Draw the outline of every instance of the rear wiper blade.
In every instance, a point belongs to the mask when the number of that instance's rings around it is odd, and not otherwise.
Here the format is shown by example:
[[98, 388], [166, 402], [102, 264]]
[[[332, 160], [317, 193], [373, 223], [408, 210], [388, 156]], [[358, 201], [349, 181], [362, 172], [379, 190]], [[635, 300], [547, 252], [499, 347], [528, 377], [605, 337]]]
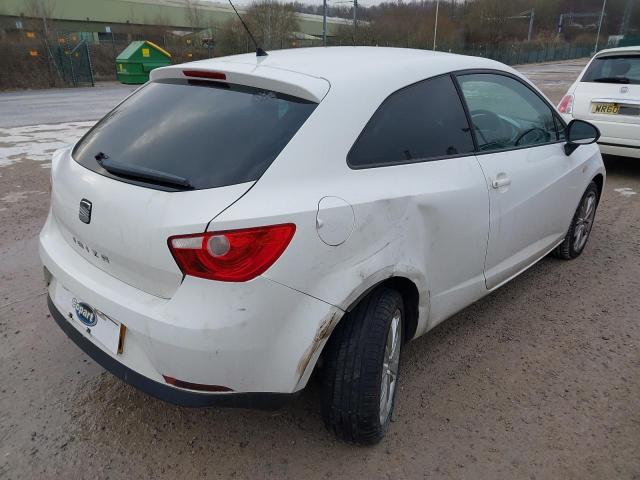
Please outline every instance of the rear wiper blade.
[[625, 77], [603, 77], [599, 78], [593, 79], [594, 82], [609, 83], [615, 83], [628, 84], [630, 83], [630, 79]]
[[190, 190], [194, 188], [188, 179], [175, 175], [162, 172], [144, 167], [126, 164], [112, 160], [105, 153], [99, 152], [95, 157], [96, 161], [107, 171], [115, 175], [141, 180], [150, 183], [158, 184], [186, 190]]

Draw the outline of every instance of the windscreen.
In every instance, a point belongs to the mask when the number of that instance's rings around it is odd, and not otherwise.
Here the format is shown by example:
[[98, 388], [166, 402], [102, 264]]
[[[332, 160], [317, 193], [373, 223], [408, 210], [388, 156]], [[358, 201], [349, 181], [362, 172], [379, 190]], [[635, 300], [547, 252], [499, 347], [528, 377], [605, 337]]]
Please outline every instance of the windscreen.
[[[270, 91], [216, 82], [185, 80], [165, 80], [148, 83], [108, 114], [80, 140], [73, 153], [74, 159], [82, 165], [101, 174], [140, 185], [167, 190], [167, 185], [156, 180], [182, 178], [194, 189], [212, 188], [258, 180], [315, 109], [316, 103]], [[111, 169], [103, 159], [113, 162], [119, 168]], [[140, 176], [140, 172], [153, 174]]]
[[611, 83], [624, 84], [640, 84], [640, 55], [616, 55], [596, 58], [592, 62], [581, 81], [586, 82]]

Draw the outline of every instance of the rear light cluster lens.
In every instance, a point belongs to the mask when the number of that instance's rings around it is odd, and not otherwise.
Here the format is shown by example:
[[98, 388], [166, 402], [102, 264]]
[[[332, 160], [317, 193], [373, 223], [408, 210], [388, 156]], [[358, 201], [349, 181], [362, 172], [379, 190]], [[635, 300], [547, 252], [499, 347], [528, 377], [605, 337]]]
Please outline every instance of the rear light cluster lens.
[[574, 96], [570, 94], [566, 94], [562, 99], [558, 105], [558, 111], [563, 114], [571, 114], [573, 109]]
[[171, 252], [176, 262], [184, 274], [207, 279], [231, 282], [242, 282], [250, 280], [265, 272], [282, 254], [292, 239], [296, 228], [294, 224], [282, 224], [270, 226], [218, 232], [206, 232], [202, 234], [183, 235], [170, 237], [168, 243]]

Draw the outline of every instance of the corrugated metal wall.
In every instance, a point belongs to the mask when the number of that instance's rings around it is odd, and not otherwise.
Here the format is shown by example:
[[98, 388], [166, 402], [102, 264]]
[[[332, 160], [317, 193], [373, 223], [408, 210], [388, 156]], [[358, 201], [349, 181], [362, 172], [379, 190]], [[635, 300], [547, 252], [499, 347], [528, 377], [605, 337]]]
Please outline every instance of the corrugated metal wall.
[[[49, 3], [45, 0], [42, 4], [52, 6], [51, 18], [59, 22], [58, 29], [67, 23], [69, 30], [82, 31], [104, 31], [105, 26], [116, 24], [157, 25], [168, 25], [178, 28], [194, 28], [193, 15], [189, 14], [187, 0], [57, 0]], [[201, 27], [220, 25], [235, 15], [231, 8], [221, 3], [207, 2], [191, 2], [198, 7], [198, 19]], [[30, 17], [35, 14], [29, 10], [30, 3], [23, 0], [2, 0], [2, 8], [0, 8], [0, 17]], [[322, 16], [299, 14], [299, 30], [305, 34], [322, 35]], [[342, 19], [328, 19], [328, 30], [331, 35], [338, 25], [350, 22]], [[12, 19], [5, 18], [3, 22], [5, 28], [12, 26], [6, 23], [11, 23]]]

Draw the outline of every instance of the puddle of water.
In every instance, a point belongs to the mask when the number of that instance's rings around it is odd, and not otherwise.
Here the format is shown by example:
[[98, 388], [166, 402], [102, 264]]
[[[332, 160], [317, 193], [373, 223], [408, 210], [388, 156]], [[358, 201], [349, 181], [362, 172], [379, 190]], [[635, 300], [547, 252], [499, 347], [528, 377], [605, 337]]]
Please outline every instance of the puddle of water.
[[[2, 141], [0, 145], [0, 167], [5, 167], [26, 160], [49, 162], [54, 151], [68, 146], [76, 142], [96, 122], [90, 121], [88, 122], [73, 122], [57, 124], [47, 124], [8, 128], [0, 128], [0, 137]], [[51, 164], [42, 166], [48, 169]]]
[[626, 187], [622, 187], [624, 188], [618, 188], [614, 189], [614, 191], [625, 197], [629, 197], [638, 194], [632, 188]]

